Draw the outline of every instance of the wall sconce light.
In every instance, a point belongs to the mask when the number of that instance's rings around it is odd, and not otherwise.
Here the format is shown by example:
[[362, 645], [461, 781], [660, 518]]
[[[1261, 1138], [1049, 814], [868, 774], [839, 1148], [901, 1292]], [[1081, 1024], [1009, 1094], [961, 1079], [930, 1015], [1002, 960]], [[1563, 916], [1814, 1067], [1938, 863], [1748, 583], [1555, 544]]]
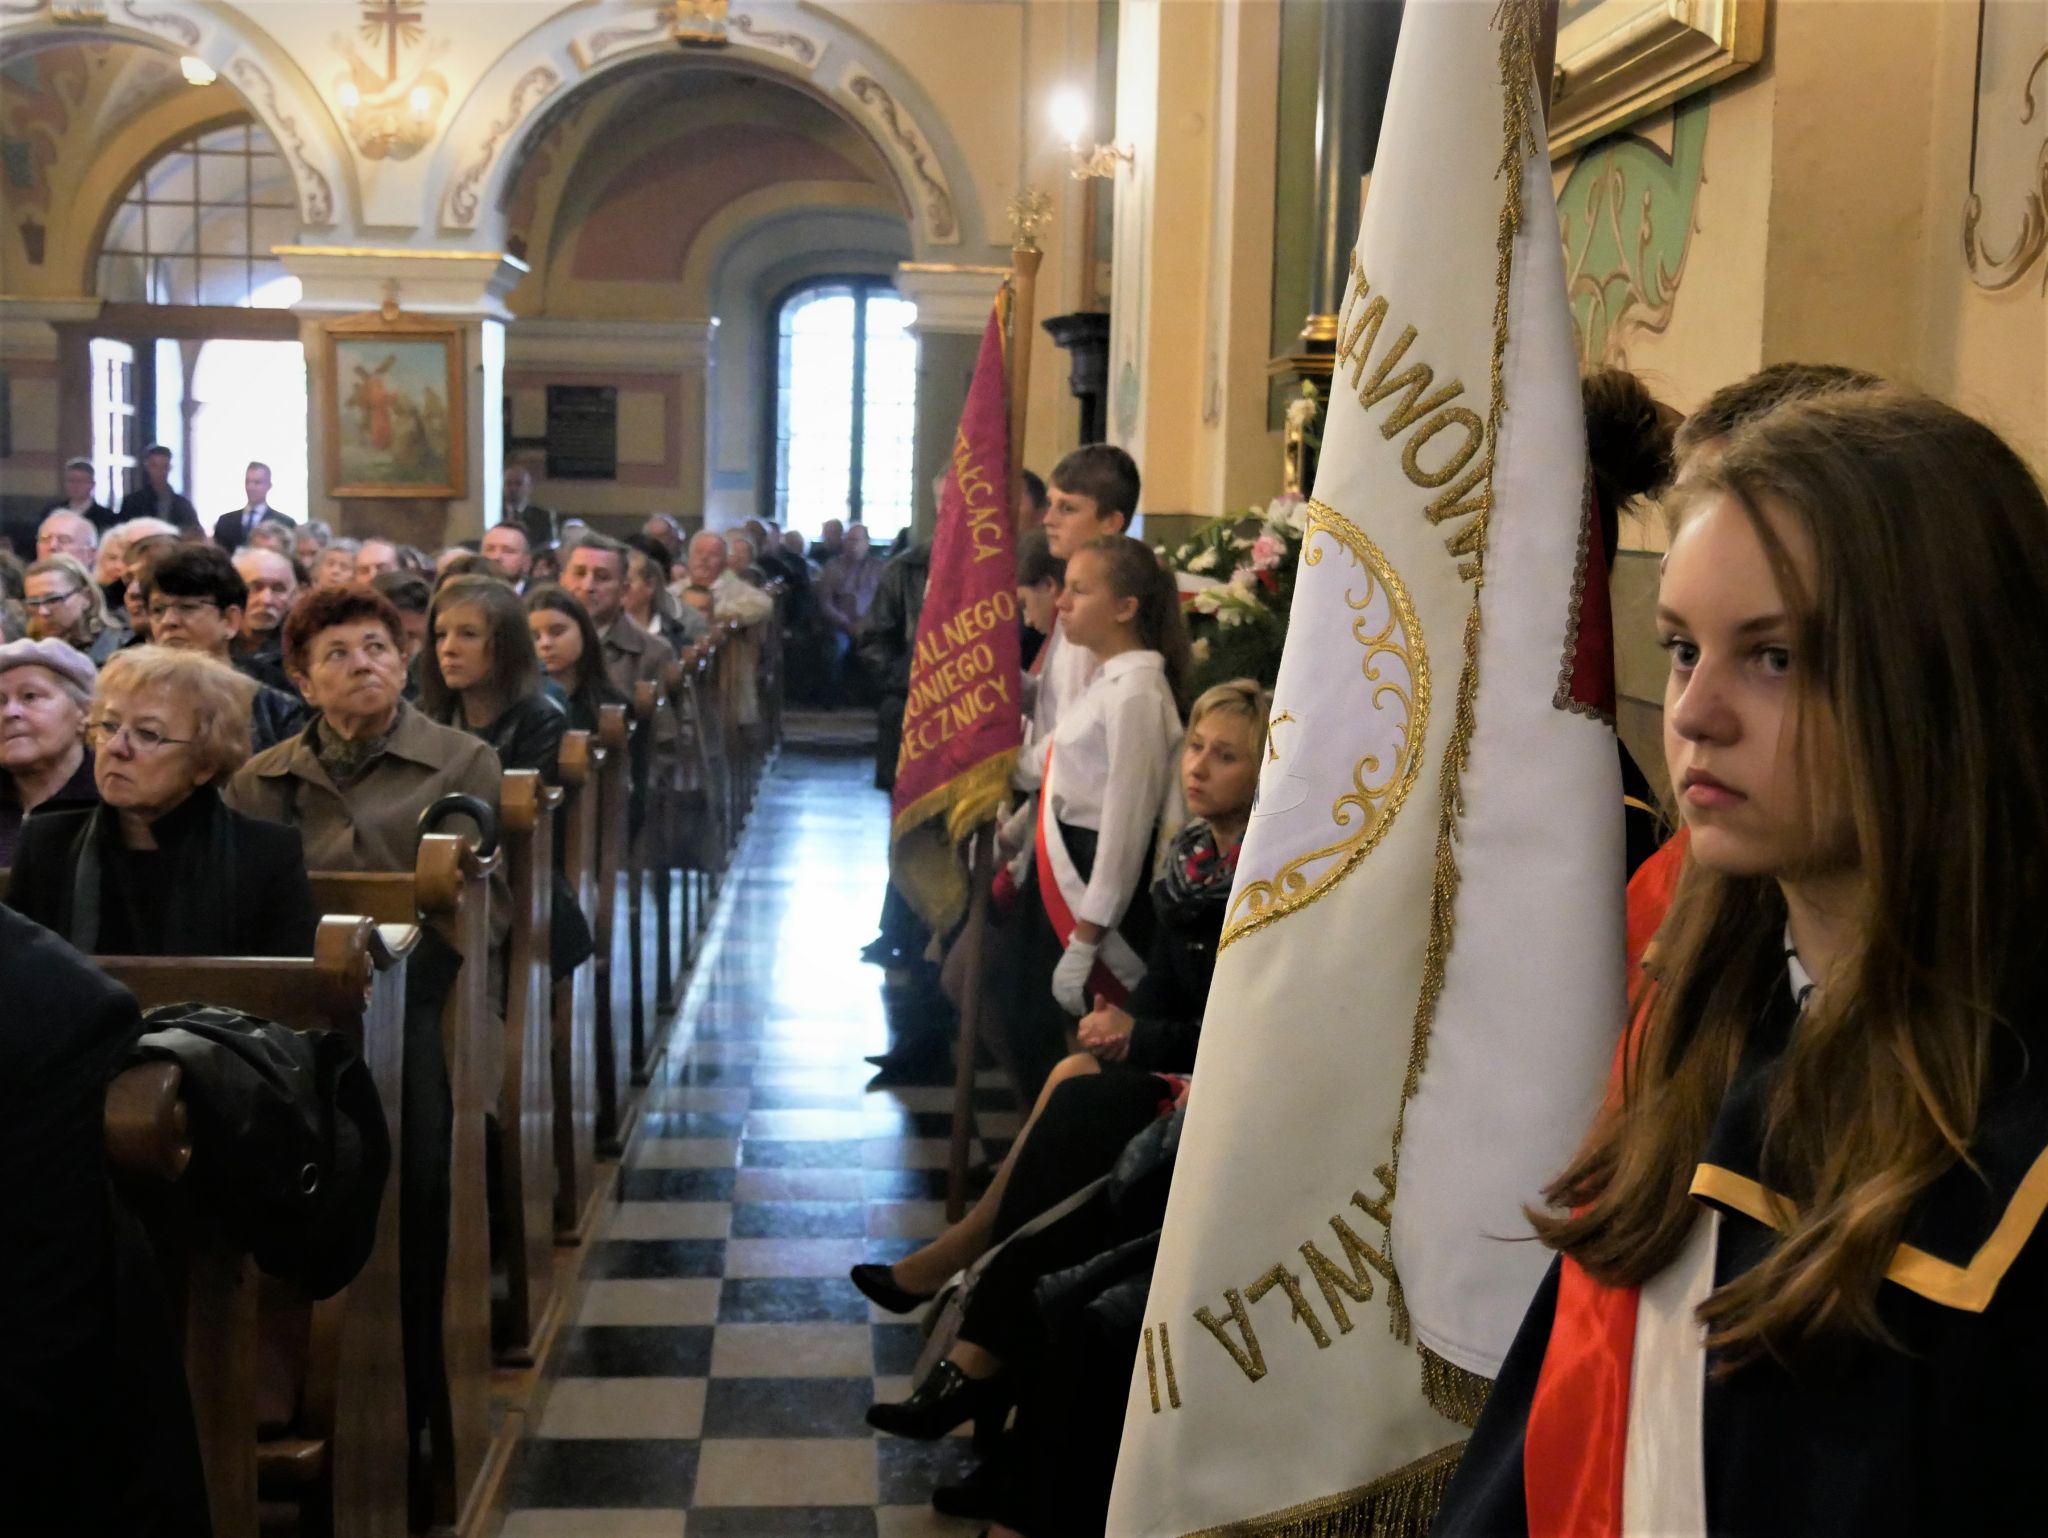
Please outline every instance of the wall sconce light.
[[1130, 165], [1134, 163], [1134, 150], [1131, 145], [1112, 142], [1095, 144], [1091, 149], [1082, 149], [1082, 141], [1089, 131], [1090, 111], [1088, 100], [1077, 87], [1067, 86], [1056, 93], [1050, 106], [1054, 127], [1068, 147], [1071, 158], [1071, 175], [1077, 179], [1114, 177], [1119, 163]]
[[204, 61], [191, 54], [180, 57], [179, 63], [182, 76], [189, 84], [202, 87], [215, 83], [218, 77], [216, 71]]

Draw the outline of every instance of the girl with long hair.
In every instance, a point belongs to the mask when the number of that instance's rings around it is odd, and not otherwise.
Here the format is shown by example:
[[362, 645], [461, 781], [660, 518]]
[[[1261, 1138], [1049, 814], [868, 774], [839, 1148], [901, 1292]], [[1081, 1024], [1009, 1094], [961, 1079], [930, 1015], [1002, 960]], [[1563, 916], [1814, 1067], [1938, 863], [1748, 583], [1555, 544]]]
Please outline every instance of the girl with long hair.
[[1054, 1064], [1073, 1047], [1076, 1024], [1100, 998], [1119, 1005], [1141, 977], [1150, 930], [1149, 904], [1132, 901], [1144, 891], [1159, 835], [1180, 821], [1174, 769], [1191, 650], [1172, 576], [1143, 542], [1121, 534], [1097, 538], [1070, 557], [1058, 609], [1065, 640], [1092, 653], [1100, 666], [1086, 690], [1064, 709], [1045, 754], [1032, 872], [1017, 943], [1006, 949], [1006, 964], [1016, 969], [1002, 989], [1014, 1001], [1010, 1035], [1023, 1093], [1035, 1097]]
[[498, 576], [452, 576], [434, 596], [428, 612], [428, 643], [419, 660], [421, 707], [433, 720], [462, 729], [492, 745], [504, 769], [534, 769], [551, 783], [557, 780], [560, 740], [568, 725], [565, 711], [544, 693], [542, 671], [520, 596]]
[[602, 641], [586, 608], [567, 589], [549, 582], [533, 589], [526, 595], [525, 606], [529, 632], [547, 678], [562, 694], [570, 728], [596, 734], [599, 708], [606, 704], [630, 704], [609, 681], [604, 664]]
[[2029, 470], [1990, 428], [1922, 396], [1872, 389], [1788, 404], [1757, 418], [1680, 484], [1659, 597], [1659, 636], [1670, 657], [1664, 748], [1690, 841], [1677, 895], [1639, 989], [1607, 1107], [1532, 1221], [1559, 1254], [1500, 1373], [1435, 1529], [1438, 1534], [1795, 1533], [2048, 1532], [2048, 1488], [2038, 1474], [2048, 1408], [2048, 1237], [2048, 1037], [2041, 916], [2048, 889], [2048, 505]]

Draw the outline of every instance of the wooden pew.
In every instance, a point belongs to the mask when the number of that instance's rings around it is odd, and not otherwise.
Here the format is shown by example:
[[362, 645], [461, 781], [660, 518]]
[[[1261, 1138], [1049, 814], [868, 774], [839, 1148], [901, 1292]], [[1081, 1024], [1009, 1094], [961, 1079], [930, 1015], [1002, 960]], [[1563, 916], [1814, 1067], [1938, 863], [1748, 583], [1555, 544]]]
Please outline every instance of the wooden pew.
[[[595, 956], [577, 967], [573, 976], [554, 984], [552, 1019], [552, 1089], [555, 1173], [554, 1230], [557, 1243], [577, 1244], [588, 1232], [596, 1211], [595, 1134], [597, 1083], [594, 1055], [597, 962]], [[592, 742], [590, 733], [573, 731], [564, 734], [559, 755], [559, 776], [566, 798], [558, 822], [565, 852], [562, 865], [567, 884], [595, 929], [597, 840], [600, 806], [599, 780], [609, 750]]]
[[[680, 707], [689, 725], [684, 743], [685, 765], [692, 787], [683, 842], [685, 857], [685, 956], [691, 941], [709, 919], [711, 884], [726, 868], [731, 848], [727, 786], [729, 768], [714, 691], [716, 641], [704, 640], [692, 648], [679, 671]], [[693, 905], [696, 925], [690, 924]]]
[[[259, 1495], [299, 1502], [302, 1531], [358, 1538], [402, 1538], [407, 1526], [397, 1167], [403, 1075], [404, 965], [418, 935], [410, 926], [380, 932], [367, 918], [324, 918], [311, 960], [100, 957], [96, 963], [148, 1008], [197, 998], [296, 1028], [338, 1030], [355, 1039], [376, 1084], [393, 1143], [393, 1171], [380, 1208], [374, 1247], [363, 1269], [342, 1293], [310, 1306], [310, 1330], [293, 1422], [282, 1436], [258, 1442], [258, 1286], [251, 1262], [182, 1221], [167, 1229], [160, 1219], [174, 1204], [143, 1197], [158, 1218], [151, 1229], [163, 1250], [166, 1234], [182, 1234], [183, 1264], [165, 1267], [178, 1291], [187, 1377], [198, 1424], [216, 1538], [256, 1538]], [[182, 1175], [184, 1156], [176, 1130], [176, 1065], [149, 1063], [118, 1076], [110, 1090], [107, 1115], [109, 1160], [130, 1188], [167, 1185]], [[273, 1324], [304, 1327], [298, 1307]], [[265, 1279], [265, 1293], [287, 1294], [290, 1289]]]
[[[667, 772], [673, 767], [662, 762], [660, 755], [650, 752], [646, 757], [648, 782], [640, 788], [644, 813], [638, 834], [630, 838], [625, 853], [628, 928], [630, 1048], [627, 1062], [632, 1085], [645, 1086], [653, 1035], [648, 1009], [649, 997], [645, 949], [645, 894], [648, 851], [657, 838], [668, 799]], [[632, 704], [635, 731], [654, 732], [657, 712], [662, 708], [656, 682], [644, 679], [636, 682]]]
[[[489, 883], [500, 855], [480, 856], [473, 841], [452, 834], [428, 834], [421, 838], [415, 870], [409, 873], [311, 872], [315, 898], [323, 911], [365, 913], [382, 924], [430, 924], [464, 959], [444, 1006], [443, 1037], [453, 1110], [447, 1267], [442, 1306], [442, 1382], [433, 1409], [433, 1506], [436, 1522], [469, 1531], [477, 1514], [470, 1507], [481, 1496], [497, 1461], [510, 1452], [510, 1433], [494, 1444], [490, 1425], [491, 1309], [484, 1118], [497, 1103], [500, 1026], [491, 1010], [488, 980], [490, 957]], [[402, 1390], [386, 1409], [390, 1414], [405, 1402]]]
[[739, 730], [736, 681], [739, 649], [733, 639], [740, 627], [729, 621], [716, 626], [701, 693], [705, 707], [704, 717], [715, 737], [715, 755], [720, 767], [718, 794], [721, 858], [710, 884], [715, 894], [730, 863], [745, 818], [744, 749]]
[[512, 893], [513, 921], [508, 944], [504, 1072], [497, 1096], [501, 1252], [508, 1280], [505, 1304], [494, 1317], [494, 1340], [500, 1359], [530, 1366], [553, 1302], [554, 1204], [554, 1140], [551, 945], [554, 814], [564, 795], [530, 769], [503, 773], [500, 792], [499, 835]]
[[624, 1066], [614, 1002], [619, 873], [625, 868], [630, 778], [626, 706], [608, 705], [600, 708], [599, 743], [606, 752], [599, 777], [598, 849], [594, 901], [589, 911], [596, 949], [596, 1144], [599, 1157], [615, 1159], [622, 1153], [625, 1104]]
[[671, 712], [676, 725], [679, 759], [675, 784], [664, 786], [655, 836], [651, 842], [656, 929], [655, 970], [656, 1010], [667, 1015], [679, 1005], [681, 974], [688, 966], [690, 894], [688, 876], [680, 884], [682, 904], [680, 947], [674, 910], [676, 894], [675, 874], [687, 864], [682, 852], [684, 833], [695, 788], [691, 760], [691, 728], [683, 693], [683, 681], [693, 648], [689, 648], [663, 669], [660, 681], [663, 708]]

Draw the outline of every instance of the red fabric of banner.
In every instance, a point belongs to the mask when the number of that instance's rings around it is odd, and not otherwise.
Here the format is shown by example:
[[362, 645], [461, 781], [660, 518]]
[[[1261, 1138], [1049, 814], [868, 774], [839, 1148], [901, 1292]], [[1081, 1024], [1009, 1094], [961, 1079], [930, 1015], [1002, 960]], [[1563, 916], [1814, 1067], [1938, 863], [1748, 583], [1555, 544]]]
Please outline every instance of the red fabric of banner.
[[1022, 736], [1020, 647], [1010, 475], [1003, 329], [999, 310], [986, 328], [943, 486], [926, 593], [918, 625], [892, 805], [900, 838], [907, 823], [945, 814], [953, 840], [994, 813]]

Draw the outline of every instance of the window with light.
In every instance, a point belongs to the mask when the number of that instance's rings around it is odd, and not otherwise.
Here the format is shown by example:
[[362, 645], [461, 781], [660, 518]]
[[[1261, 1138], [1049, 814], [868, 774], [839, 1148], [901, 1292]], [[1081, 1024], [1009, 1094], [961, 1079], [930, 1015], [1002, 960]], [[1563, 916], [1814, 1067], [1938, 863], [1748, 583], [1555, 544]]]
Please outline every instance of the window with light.
[[137, 178], [113, 214], [102, 239], [98, 265], [99, 297], [112, 302], [288, 308], [299, 298], [300, 285], [271, 253], [274, 246], [291, 243], [298, 237], [299, 217], [290, 172], [266, 128], [247, 121], [194, 134], [165, 150]]
[[789, 292], [778, 305], [775, 410], [774, 513], [778, 525], [815, 537], [828, 519], [865, 523], [876, 545], [884, 545], [912, 521], [918, 344], [912, 329], [917, 309], [882, 278], [821, 279]]

